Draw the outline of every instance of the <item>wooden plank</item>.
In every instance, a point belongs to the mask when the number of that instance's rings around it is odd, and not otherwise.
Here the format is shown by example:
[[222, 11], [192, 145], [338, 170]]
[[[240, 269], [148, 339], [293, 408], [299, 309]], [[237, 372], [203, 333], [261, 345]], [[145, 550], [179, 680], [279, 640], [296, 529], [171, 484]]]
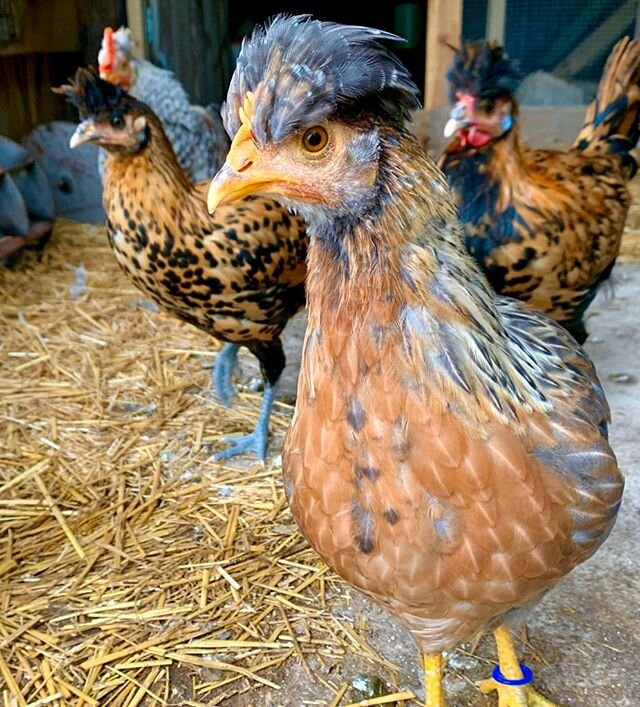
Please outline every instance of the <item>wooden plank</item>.
[[19, 140], [37, 125], [57, 119], [77, 120], [77, 114], [62, 98], [51, 91], [51, 87], [65, 82], [81, 62], [81, 55], [77, 53], [33, 53], [0, 57], [0, 133], [15, 140]]
[[486, 28], [486, 39], [489, 41], [494, 41], [503, 47], [505, 42], [505, 27], [507, 0], [488, 0]]
[[146, 0], [126, 0], [127, 24], [131, 31], [131, 36], [134, 46], [134, 54], [141, 58], [149, 59], [149, 49], [145, 29], [145, 24]]
[[224, 99], [232, 71], [229, 60], [228, 19], [228, 0], [184, 0], [178, 4], [172, 0], [149, 0], [153, 13], [153, 24], [150, 57], [155, 63], [164, 63], [173, 70], [187, 91], [192, 102], [205, 105], [213, 101], [219, 102]]
[[425, 76], [425, 109], [429, 110], [448, 104], [448, 89], [446, 79], [446, 73], [453, 56], [450, 48], [446, 43], [458, 46], [461, 41], [463, 0], [428, 0], [427, 13], [426, 69]]
[[0, 47], [0, 54], [4, 56], [31, 53], [73, 52], [80, 50], [79, 27], [77, 15], [76, 0], [12, 0], [9, 6], [15, 25], [17, 36], [15, 40]]

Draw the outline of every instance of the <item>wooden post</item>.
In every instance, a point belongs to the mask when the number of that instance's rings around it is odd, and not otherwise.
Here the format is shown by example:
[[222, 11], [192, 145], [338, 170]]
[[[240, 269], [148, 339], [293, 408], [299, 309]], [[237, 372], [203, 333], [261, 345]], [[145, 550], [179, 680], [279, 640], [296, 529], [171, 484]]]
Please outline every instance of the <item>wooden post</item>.
[[446, 45], [446, 41], [457, 47], [461, 41], [463, 0], [428, 0], [427, 11], [426, 69], [425, 76], [425, 109], [429, 110], [448, 105], [448, 89], [446, 79], [446, 73], [453, 56], [452, 50]]
[[139, 57], [147, 59], [149, 55], [147, 39], [145, 29], [145, 23], [146, 0], [126, 0], [127, 24], [131, 31], [131, 36], [134, 48], [134, 54]]
[[497, 42], [500, 46], [504, 46], [505, 30], [506, 10], [507, 0], [488, 0], [486, 28], [486, 40]]

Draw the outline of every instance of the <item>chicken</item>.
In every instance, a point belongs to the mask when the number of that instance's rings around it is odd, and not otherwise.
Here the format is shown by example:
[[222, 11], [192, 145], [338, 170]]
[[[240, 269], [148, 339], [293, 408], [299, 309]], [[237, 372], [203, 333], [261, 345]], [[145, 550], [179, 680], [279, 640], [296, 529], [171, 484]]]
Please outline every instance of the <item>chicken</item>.
[[591, 362], [566, 331], [539, 312], [513, 299], [496, 296], [464, 247], [463, 232], [446, 179], [404, 126], [403, 117], [418, 104], [418, 89], [400, 62], [379, 41], [399, 38], [372, 29], [280, 16], [245, 42], [230, 87], [223, 118], [233, 141], [225, 164], [212, 182], [208, 198], [209, 210], [216, 210], [251, 192], [269, 195], [295, 208], [306, 218], [310, 237], [307, 284], [308, 320], [294, 416], [283, 447], [283, 472], [290, 507], [303, 535], [333, 570], [396, 616], [412, 633], [423, 652], [429, 707], [443, 706], [441, 654], [488, 628], [495, 629], [500, 665], [482, 690], [498, 690], [500, 706], [551, 705], [530, 686], [530, 669], [519, 665], [508, 629], [560, 579], [595, 552], [613, 527], [624, 482], [607, 439], [608, 406]]
[[219, 460], [250, 449], [265, 460], [269, 416], [277, 382], [286, 362], [280, 337], [287, 320], [304, 305], [305, 260], [307, 241], [304, 222], [269, 199], [252, 197], [220, 210], [213, 219], [207, 212], [205, 194], [208, 183], [192, 184], [181, 169], [159, 120], [148, 107], [88, 69], [78, 69], [74, 81], [55, 90], [66, 95], [79, 111], [81, 121], [70, 141], [72, 147], [89, 142], [106, 148], [104, 196], [108, 236], [117, 261], [130, 279], [164, 309], [227, 344], [216, 358], [214, 380], [220, 401], [228, 405], [233, 392], [231, 377], [239, 345], [245, 346], [258, 358], [265, 383], [263, 405], [255, 430], [215, 456]]
[[124, 88], [132, 96], [147, 104], [160, 120], [182, 167], [193, 182], [211, 178], [223, 163], [228, 147], [228, 138], [221, 121], [218, 106], [212, 105], [206, 108], [190, 104], [188, 95], [172, 72], [158, 67], [148, 61], [135, 57], [129, 29], [122, 27], [115, 32], [108, 26], [104, 31], [103, 39], [98, 58], [101, 77]]
[[493, 43], [467, 43], [455, 56], [448, 75], [452, 99], [456, 101], [444, 134], [453, 138], [438, 160], [459, 201], [467, 247], [484, 271], [496, 292], [524, 300], [562, 324], [581, 344], [588, 338], [583, 318], [600, 285], [609, 277], [617, 257], [630, 200], [627, 183], [637, 170], [637, 159], [633, 149], [640, 136], [640, 42], [624, 38], [617, 43], [606, 65], [594, 102], [588, 107], [584, 126], [569, 151], [533, 150], [521, 141], [518, 124], [518, 107], [513, 96], [521, 76], [515, 64]]

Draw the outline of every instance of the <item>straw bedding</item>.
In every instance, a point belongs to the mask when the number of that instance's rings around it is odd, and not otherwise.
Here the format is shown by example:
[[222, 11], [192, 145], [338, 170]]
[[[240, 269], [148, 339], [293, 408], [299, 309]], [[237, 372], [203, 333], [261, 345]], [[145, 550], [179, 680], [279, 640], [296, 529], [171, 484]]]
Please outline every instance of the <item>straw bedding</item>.
[[[338, 621], [324, 610], [338, 582], [298, 535], [282, 492], [277, 439], [266, 469], [246, 458], [242, 469], [207, 461], [224, 434], [248, 431], [258, 415], [260, 395], [244, 392], [231, 411], [213, 403], [208, 386], [215, 341], [151, 307], [118, 271], [103, 229], [60, 220], [44, 254], [25, 253], [18, 269], [0, 272], [0, 705], [150, 705], [231, 704], [230, 696], [262, 687], [269, 695], [279, 687], [276, 668], [291, 658], [306, 666], [311, 655], [322, 668], [340, 664], [348, 653], [359, 654], [388, 676], [388, 668], [348, 621]], [[280, 403], [272, 416], [272, 429], [281, 440], [293, 408]], [[345, 689], [338, 674], [332, 683], [317, 678], [342, 706]]]
[[[25, 253], [18, 267], [0, 274], [0, 707], [34, 705], [112, 706], [251, 704], [237, 701], [242, 693], [256, 694], [255, 705], [280, 704], [282, 667], [294, 662], [326, 698], [312, 704], [346, 705], [350, 694], [340, 667], [354, 659], [394, 684], [395, 670], [367, 644], [365, 630], [331, 608], [344, 599], [346, 588], [317, 558], [296, 531], [281, 488], [278, 449], [293, 408], [279, 402], [272, 417], [271, 457], [265, 469], [248, 459], [225, 467], [207, 460], [225, 434], [248, 431], [257, 420], [260, 396], [243, 391], [230, 411], [212, 402], [208, 371], [216, 345], [209, 337], [155, 309], [118, 271], [103, 229], [60, 220], [44, 254]], [[635, 197], [622, 249], [623, 259], [640, 259], [640, 179], [631, 185]], [[364, 704], [404, 704], [411, 692], [374, 699]]]

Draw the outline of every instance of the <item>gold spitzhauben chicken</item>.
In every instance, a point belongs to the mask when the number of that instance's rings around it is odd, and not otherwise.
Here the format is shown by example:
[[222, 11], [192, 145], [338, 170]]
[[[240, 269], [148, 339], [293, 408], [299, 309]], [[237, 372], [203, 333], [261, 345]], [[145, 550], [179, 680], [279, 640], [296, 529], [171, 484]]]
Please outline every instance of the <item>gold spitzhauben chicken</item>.
[[465, 249], [462, 230], [446, 180], [404, 127], [403, 115], [416, 106], [418, 91], [404, 66], [379, 42], [396, 37], [376, 30], [282, 16], [244, 43], [223, 114], [233, 140], [227, 161], [210, 186], [209, 205], [213, 210], [251, 192], [273, 195], [299, 210], [310, 227], [307, 293], [309, 316], [295, 412], [283, 452], [285, 484], [293, 514], [304, 536], [334, 571], [385, 607], [409, 628], [424, 654], [428, 707], [443, 706], [440, 655], [488, 628], [495, 629], [500, 665], [481, 689], [498, 691], [501, 707], [551, 704], [532, 689], [528, 667], [520, 667], [508, 629], [564, 575], [595, 552], [614, 525], [624, 482], [607, 439], [608, 406], [591, 362], [564, 329], [526, 305], [496, 296]]
[[609, 277], [618, 255], [627, 212], [631, 201], [627, 183], [637, 171], [638, 157], [635, 147], [640, 135], [640, 41], [623, 38], [616, 44], [606, 64], [595, 99], [587, 110], [583, 126], [569, 151], [533, 149], [523, 143], [520, 134], [518, 108], [514, 95], [521, 74], [500, 46], [487, 42], [465, 44], [456, 54], [448, 74], [452, 97], [456, 102], [444, 132], [453, 137], [438, 161], [458, 199], [467, 246], [498, 293], [524, 300], [562, 324], [581, 344], [588, 338], [583, 318], [600, 285]]
[[78, 69], [75, 80], [60, 89], [78, 109], [82, 120], [71, 140], [72, 147], [91, 141], [107, 150], [103, 198], [109, 239], [119, 265], [135, 284], [166, 310], [227, 344], [215, 359], [214, 382], [219, 399], [228, 406], [233, 394], [231, 378], [239, 345], [245, 346], [258, 358], [265, 383], [263, 403], [256, 429], [245, 437], [230, 439], [235, 444], [213, 456], [218, 460], [246, 451], [254, 451], [261, 460], [265, 459], [269, 418], [277, 382], [286, 362], [280, 336], [289, 318], [304, 306], [305, 261], [307, 241], [304, 222], [268, 198], [251, 198], [222, 209], [212, 218], [206, 209], [206, 182], [194, 185], [187, 179], [155, 114], [143, 103], [128, 95], [123, 89], [101, 79], [93, 70]]

